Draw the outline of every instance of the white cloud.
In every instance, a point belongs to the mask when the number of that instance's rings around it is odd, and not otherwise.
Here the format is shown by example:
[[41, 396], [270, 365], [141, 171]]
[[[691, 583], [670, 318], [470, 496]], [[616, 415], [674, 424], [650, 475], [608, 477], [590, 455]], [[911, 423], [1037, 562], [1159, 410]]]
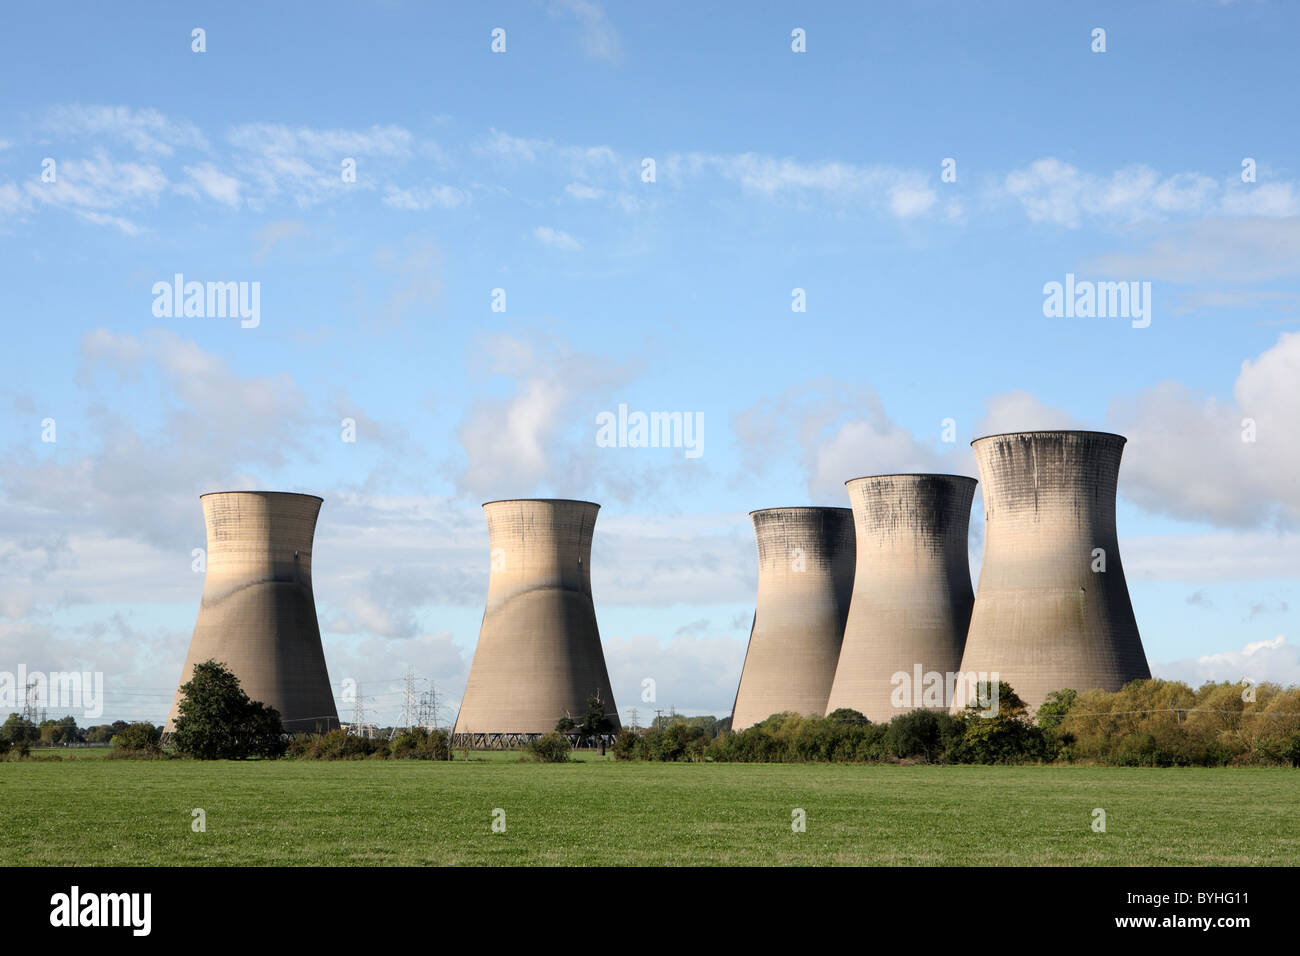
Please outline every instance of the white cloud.
[[1087, 172], [1054, 157], [1046, 157], [1006, 173], [995, 194], [1015, 200], [1032, 221], [1050, 223], [1068, 228], [1079, 228], [1086, 220], [1121, 226], [1180, 217], [1237, 217], [1282, 218], [1300, 215], [1300, 190], [1294, 182], [1269, 182], [1245, 185], [1233, 176], [1221, 181], [1201, 173], [1187, 172], [1165, 175], [1148, 166], [1139, 164], [1121, 168], [1106, 175]]
[[1165, 177], [1150, 167], [1138, 165], [1118, 169], [1108, 177], [1082, 172], [1077, 167], [1050, 156], [1005, 174], [1001, 191], [1018, 202], [1031, 220], [1078, 229], [1085, 217], [1127, 224], [1177, 214], [1189, 215], [1202, 214], [1212, 209], [1219, 187], [1215, 180], [1197, 173], [1183, 173]]
[[564, 251], [580, 251], [582, 247], [580, 242], [568, 233], [546, 226], [539, 226], [534, 229], [534, 236], [540, 241], [545, 244]]
[[123, 140], [139, 152], [170, 156], [178, 149], [207, 150], [208, 142], [198, 127], [188, 121], [169, 118], [156, 109], [135, 109], [125, 106], [91, 105], [72, 104], [57, 106], [48, 111], [41, 124], [42, 129], [61, 138], [91, 137]]
[[1228, 189], [1221, 202], [1221, 211], [1226, 216], [1268, 217], [1273, 218], [1294, 217], [1300, 215], [1300, 193], [1295, 184], [1287, 182], [1269, 182], [1254, 184], [1235, 184]]
[[732, 428], [740, 444], [745, 469], [760, 474], [774, 458], [774, 449], [800, 447], [800, 462], [806, 474], [810, 498], [813, 504], [843, 505], [845, 499], [844, 482], [859, 476], [898, 472], [948, 472], [960, 461], [962, 472], [970, 467], [965, 457], [954, 459], [940, 454], [937, 442], [922, 442], [889, 417], [879, 396], [871, 388], [847, 386], [827, 379], [793, 385], [778, 397], [763, 400], [734, 415]]
[[1251, 218], [1227, 219], [1210, 217], [1169, 228], [1152, 240], [1144, 251], [1111, 253], [1094, 256], [1082, 265], [1085, 270], [1109, 276], [1130, 277], [1186, 283], [1202, 283], [1206, 281], [1255, 282], [1300, 275], [1300, 218]]
[[392, 208], [410, 211], [426, 211], [432, 208], [456, 208], [467, 204], [470, 200], [470, 194], [453, 186], [436, 184], [403, 189], [391, 186], [386, 189], [383, 200], [384, 204]]
[[631, 370], [607, 358], [576, 352], [563, 343], [539, 339], [524, 339], [498, 334], [477, 343], [473, 351], [487, 363], [482, 373], [506, 378], [513, 384], [507, 396], [479, 398], [470, 405], [456, 432], [467, 461], [455, 478], [460, 491], [483, 498], [516, 497], [547, 488], [559, 497], [584, 497], [601, 489], [619, 496], [629, 494], [632, 486], [617, 480], [610, 457], [597, 455], [595, 416], [597, 409], [612, 407], [611, 390], [629, 380]]
[[[351, 190], [375, 189], [378, 176], [375, 170], [367, 170], [359, 160], [366, 158], [382, 172], [389, 165], [407, 160], [413, 153], [415, 141], [410, 131], [398, 126], [372, 126], [365, 130], [319, 129], [270, 123], [248, 123], [231, 129], [228, 139], [236, 152], [234, 162], [236, 168], [259, 187], [259, 203], [285, 194], [302, 207], [306, 207]], [[349, 184], [342, 179], [342, 165], [345, 159], [358, 160], [357, 180]]]
[[21, 189], [13, 182], [0, 184], [0, 215], [16, 215], [28, 211], [31, 207], [31, 201]]
[[1179, 680], [1197, 688], [1207, 681], [1238, 682], [1246, 679], [1258, 682], [1274, 682], [1285, 686], [1300, 685], [1300, 646], [1289, 644], [1283, 634], [1273, 638], [1248, 643], [1242, 649], [1168, 662], [1152, 662], [1153, 676], [1170, 680]]
[[[1243, 363], [1230, 401], [1200, 395], [1177, 382], [1164, 382], [1113, 403], [1107, 417], [1128, 439], [1122, 488], [1124, 495], [1148, 510], [1190, 520], [1201, 520], [1224, 526], [1248, 527], [1274, 522], [1287, 526], [1300, 520], [1300, 487], [1293, 476], [1300, 474], [1300, 444], [1295, 441], [1295, 424], [1300, 418], [1300, 333], [1283, 333], [1273, 347]], [[1246, 418], [1254, 421], [1255, 441], [1243, 441]]]
[[229, 140], [235, 147], [266, 155], [301, 155], [340, 162], [345, 156], [408, 157], [413, 150], [414, 138], [410, 131], [395, 125], [374, 125], [365, 130], [325, 129], [258, 122], [238, 125], [230, 131]]
[[480, 151], [500, 158], [533, 163], [544, 153], [552, 149], [555, 145], [550, 141], [516, 137], [492, 127], [487, 139], [476, 148]]
[[372, 259], [378, 272], [394, 277], [387, 292], [377, 307], [365, 306], [364, 322], [372, 328], [381, 330], [398, 327], [413, 315], [425, 314], [441, 305], [445, 286], [441, 278], [442, 264], [442, 249], [434, 242], [418, 235], [405, 236], [400, 242], [386, 244], [378, 248]]
[[160, 168], [150, 164], [114, 161], [101, 150], [97, 150], [92, 157], [85, 159], [68, 159], [55, 165], [55, 182], [30, 181], [25, 184], [28, 200], [63, 209], [95, 224], [111, 224], [128, 234], [138, 233], [139, 227], [116, 211], [156, 204], [158, 199], [169, 187], [169, 181]]
[[735, 155], [689, 153], [668, 155], [663, 165], [667, 178], [683, 183], [712, 174], [738, 184], [743, 190], [770, 198], [787, 193], [818, 193], [842, 203], [860, 200], [888, 209], [896, 217], [906, 219], [925, 214], [935, 207], [938, 198], [930, 177], [919, 172], [886, 166], [861, 166], [835, 161], [804, 161], [752, 153]]
[[593, 58], [617, 64], [621, 59], [621, 47], [617, 33], [607, 19], [603, 6], [589, 0], [552, 0], [549, 9], [552, 15], [566, 14], [576, 19], [582, 28], [581, 38], [584, 50]]
[[[1124, 536], [1122, 542], [1126, 573], [1130, 578], [1154, 581], [1175, 581], [1193, 584], [1221, 581], [1252, 581], [1300, 578], [1300, 535], [1265, 531], [1225, 529], [1207, 533], [1173, 533]], [[1121, 496], [1125, 493], [1126, 475], [1122, 469], [1120, 480]]]
[[210, 164], [205, 163], [198, 166], [185, 166], [185, 171], [202, 192], [209, 197], [232, 208], [238, 208], [241, 203], [240, 191], [243, 185], [237, 178], [227, 175]]
[[254, 235], [260, 244], [253, 256], [254, 260], [259, 262], [264, 260], [269, 253], [276, 245], [296, 239], [306, 237], [311, 234], [305, 222], [301, 220], [276, 220], [268, 223]]
[[[606, 636], [603, 643], [613, 691], [622, 719], [626, 721], [632, 708], [637, 708], [639, 725], [645, 726], [653, 719], [656, 708], [709, 713], [722, 717], [730, 715], [743, 664], [749, 634], [747, 624], [743, 631], [724, 636], [708, 636], [683, 632], [666, 641], [644, 634]], [[647, 678], [654, 681], [655, 701], [642, 701], [643, 681]]]
[[1088, 428], [1064, 409], [1046, 404], [1030, 393], [1022, 390], [1016, 390], [992, 396], [985, 401], [985, 415], [976, 421], [973, 437], [1021, 431]]
[[602, 190], [596, 189], [585, 184], [575, 182], [566, 185], [565, 190], [568, 194], [579, 200], [592, 200], [600, 198], [603, 194]]

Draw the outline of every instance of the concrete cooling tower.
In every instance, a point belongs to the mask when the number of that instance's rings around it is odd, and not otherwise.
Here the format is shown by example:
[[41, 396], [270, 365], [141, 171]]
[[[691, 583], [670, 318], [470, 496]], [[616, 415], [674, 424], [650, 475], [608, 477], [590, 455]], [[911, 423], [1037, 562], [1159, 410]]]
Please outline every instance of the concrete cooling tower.
[[785, 711], [820, 716], [824, 713], [840, 650], [854, 579], [854, 530], [850, 509], [821, 507], [773, 508], [752, 512], [758, 551], [758, 581], [755, 616], [733, 712], [732, 730], [740, 730]]
[[961, 476], [930, 474], [903, 474], [857, 478], [846, 483], [855, 523], [857, 554], [853, 593], [842, 646], [825, 713], [844, 707], [862, 712], [872, 722], [886, 722], [896, 715], [920, 708], [948, 710], [951, 700], [948, 690], [959, 667], [974, 598], [968, 560], [968, 526], [976, 480]]
[[[311, 732], [336, 728], [339, 723], [318, 627], [311, 577], [313, 536], [322, 498], [304, 494], [240, 491], [201, 495], [207, 534], [206, 574], [199, 612], [180, 681], [182, 685], [190, 679], [194, 665], [210, 659], [227, 665], [250, 698], [276, 708], [288, 732]], [[171, 732], [181, 698], [178, 688], [164, 729]]]
[[594, 527], [599, 505], [590, 502], [558, 499], [501, 500], [484, 504], [491, 554], [488, 596], [477, 647], [454, 731], [456, 743], [483, 747], [506, 746], [555, 730], [557, 722], [567, 715], [580, 722], [588, 699], [598, 693], [614, 729], [620, 726], [598, 631], [591, 589], [590, 560]]
[[[1119, 435], [1085, 431], [1040, 431], [994, 435], [972, 441], [982, 482], [986, 521], [983, 563], [961, 670], [967, 674], [997, 672], [1035, 712], [1050, 692], [1066, 688], [1116, 690], [1129, 681], [1151, 677], [1126, 585], [1117, 542], [1115, 511], [1118, 473], [1125, 438]], [[954, 706], [962, 707], [969, 698], [970, 684]]]

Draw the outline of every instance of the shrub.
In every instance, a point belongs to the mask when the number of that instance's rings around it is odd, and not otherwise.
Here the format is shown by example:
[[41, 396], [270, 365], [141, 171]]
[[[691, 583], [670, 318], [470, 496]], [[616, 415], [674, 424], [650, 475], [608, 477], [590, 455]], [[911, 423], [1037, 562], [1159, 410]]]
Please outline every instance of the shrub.
[[129, 724], [110, 739], [110, 743], [125, 753], [131, 755], [153, 755], [161, 752], [160, 744], [162, 729], [147, 722]]
[[351, 735], [341, 728], [337, 728], [324, 734], [297, 734], [289, 745], [289, 754], [297, 759], [336, 760], [382, 758], [389, 756], [389, 743], [381, 738]]
[[559, 733], [553, 732], [541, 736], [529, 742], [524, 753], [525, 759], [530, 759], [541, 762], [553, 763], [568, 762], [571, 757], [571, 746], [568, 738]]
[[613, 755], [616, 760], [632, 760], [637, 758], [640, 741], [640, 735], [626, 728], [621, 730], [615, 739], [612, 748]]
[[393, 758], [399, 759], [452, 760], [449, 736], [445, 731], [417, 727], [404, 730], [395, 736], [388, 748]]

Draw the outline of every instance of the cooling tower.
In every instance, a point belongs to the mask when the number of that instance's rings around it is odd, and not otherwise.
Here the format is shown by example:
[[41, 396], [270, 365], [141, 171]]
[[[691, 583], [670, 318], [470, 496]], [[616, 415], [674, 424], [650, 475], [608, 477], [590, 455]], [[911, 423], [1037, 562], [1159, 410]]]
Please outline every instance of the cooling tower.
[[817, 716], [824, 714], [840, 648], [854, 580], [854, 531], [850, 509], [821, 507], [791, 507], [752, 511], [758, 554], [758, 582], [754, 620], [732, 716], [732, 730], [742, 730], [776, 713], [788, 711]]
[[896, 715], [920, 708], [947, 710], [951, 702], [946, 690], [960, 665], [973, 602], [968, 553], [968, 526], [976, 480], [961, 476], [933, 474], [903, 474], [859, 478], [846, 482], [856, 529], [857, 559], [852, 599], [837, 668], [825, 713], [844, 707], [862, 712], [872, 722], [886, 722]]
[[[324, 656], [314, 602], [311, 574], [313, 536], [322, 498], [304, 494], [239, 491], [201, 495], [207, 534], [206, 574], [200, 607], [180, 683], [188, 682], [195, 664], [211, 659], [228, 666], [250, 698], [276, 708], [288, 732], [312, 732], [338, 727], [338, 718]], [[181, 696], [178, 689], [164, 729], [171, 732]]]
[[[1125, 438], [1112, 434], [1083, 431], [1040, 431], [989, 436], [972, 441], [982, 482], [986, 521], [983, 563], [961, 670], [967, 675], [998, 672], [1034, 713], [1049, 692], [1066, 688], [1116, 690], [1127, 682], [1151, 677], [1126, 585], [1117, 542], [1115, 511], [1118, 472]], [[965, 705], [967, 695], [959, 695], [954, 707]]]
[[556, 730], [557, 722], [567, 715], [580, 722], [588, 699], [598, 693], [615, 730], [619, 723], [599, 636], [590, 584], [590, 559], [594, 527], [599, 505], [590, 502], [558, 499], [490, 501], [483, 506], [487, 519], [491, 557], [487, 602], [475, 654], [454, 731], [457, 741], [480, 746], [502, 746]]

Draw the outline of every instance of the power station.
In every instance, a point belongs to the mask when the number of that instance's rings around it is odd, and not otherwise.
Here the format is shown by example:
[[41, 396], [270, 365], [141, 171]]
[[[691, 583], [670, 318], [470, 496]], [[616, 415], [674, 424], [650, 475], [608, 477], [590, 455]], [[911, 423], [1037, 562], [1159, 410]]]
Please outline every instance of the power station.
[[459, 745], [490, 747], [513, 745], [555, 730], [558, 722], [567, 716], [580, 723], [589, 698], [598, 696], [615, 731], [620, 726], [599, 635], [591, 590], [590, 563], [594, 527], [599, 504], [565, 499], [518, 499], [483, 504], [489, 531], [490, 573], [487, 600], [479, 638], [452, 739]]
[[732, 716], [732, 730], [742, 730], [776, 713], [787, 712], [819, 716], [824, 714], [834, 675], [854, 585], [855, 543], [852, 511], [843, 507], [786, 507], [751, 512], [758, 548], [758, 582], [754, 620]]
[[[1116, 540], [1116, 494], [1124, 437], [1094, 431], [1033, 431], [986, 436], [973, 441], [985, 506], [984, 552], [978, 591], [972, 593], [968, 554], [969, 516], [977, 481], [969, 477], [935, 474], [876, 475], [846, 481], [851, 508], [793, 507], [752, 511], [758, 554], [758, 585], [751, 633], [732, 713], [732, 729], [740, 731], [782, 711], [817, 716], [848, 707], [879, 723], [918, 708], [959, 710], [973, 699], [976, 680], [1008, 682], [1033, 713], [1057, 689], [1116, 691], [1130, 681], [1150, 678]], [[564, 717], [580, 725], [592, 697], [598, 699], [611, 733], [620, 725], [597, 625], [589, 573], [597, 503], [568, 499], [513, 499], [485, 503], [491, 557], [488, 593], [479, 639], [452, 737], [457, 746], [508, 747], [554, 731]], [[317, 623], [311, 575], [313, 539], [322, 499], [314, 495], [236, 490], [201, 495], [207, 535], [206, 572], [201, 603], [180, 683], [189, 681], [195, 665], [210, 658], [228, 666], [251, 698], [277, 709], [287, 732], [324, 731], [340, 726]], [[173, 731], [181, 696], [177, 689], [164, 730]]]
[[[188, 683], [195, 664], [211, 659], [228, 666], [250, 698], [276, 708], [287, 732], [315, 732], [336, 728], [339, 723], [319, 632], [311, 578], [313, 537], [322, 499], [314, 495], [258, 491], [217, 492], [201, 496], [207, 539], [204, 589], [180, 684]], [[181, 698], [178, 687], [164, 730], [172, 732]]]
[[846, 482], [856, 530], [856, 574], [843, 643], [825, 713], [842, 708], [857, 710], [874, 722], [887, 722], [895, 716], [919, 708], [948, 710], [951, 700], [947, 690], [960, 666], [974, 598], [969, 569], [968, 546], [969, 519], [976, 481], [969, 477], [938, 474], [899, 474], [858, 478]]
[[[1118, 435], [1088, 431], [1034, 431], [987, 436], [972, 442], [982, 483], [986, 522], [983, 562], [961, 669], [966, 675], [996, 672], [1035, 711], [1050, 692], [1062, 689], [1115, 691], [1130, 681], [1151, 677], [1128, 592], [1118, 547], [1115, 512], [1118, 475], [1125, 438]], [[969, 680], [953, 704], [957, 710], [972, 697]]]

